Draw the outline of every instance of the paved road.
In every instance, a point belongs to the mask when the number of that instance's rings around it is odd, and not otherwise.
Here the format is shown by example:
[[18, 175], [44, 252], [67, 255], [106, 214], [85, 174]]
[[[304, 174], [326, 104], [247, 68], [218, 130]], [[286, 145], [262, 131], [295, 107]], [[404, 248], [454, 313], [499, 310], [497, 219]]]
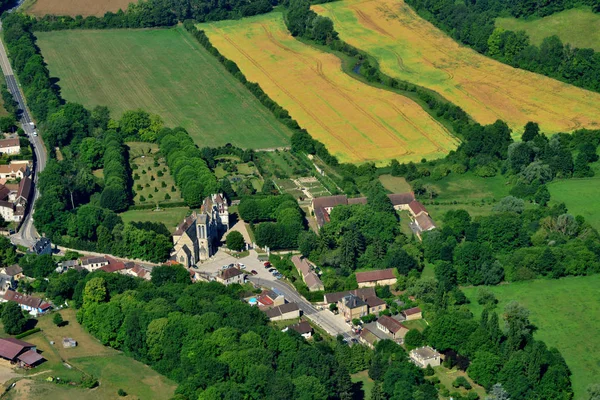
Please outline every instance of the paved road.
[[[26, 105], [25, 99], [16, 80], [5, 49], [4, 44], [0, 37], [0, 65], [6, 80], [8, 89], [18, 104], [20, 110], [22, 110], [20, 122], [32, 145], [34, 152], [34, 166], [32, 179], [33, 183], [32, 187], [33, 193], [30, 198], [29, 206], [23, 222], [18, 232], [11, 237], [14, 243], [30, 246], [40, 237], [33, 224], [33, 218], [34, 204], [39, 196], [37, 188], [37, 181], [39, 174], [45, 167], [47, 160], [47, 156], [44, 144], [39, 136], [34, 136], [35, 127], [31, 125], [32, 120]], [[3, 28], [0, 22], [0, 31]]]

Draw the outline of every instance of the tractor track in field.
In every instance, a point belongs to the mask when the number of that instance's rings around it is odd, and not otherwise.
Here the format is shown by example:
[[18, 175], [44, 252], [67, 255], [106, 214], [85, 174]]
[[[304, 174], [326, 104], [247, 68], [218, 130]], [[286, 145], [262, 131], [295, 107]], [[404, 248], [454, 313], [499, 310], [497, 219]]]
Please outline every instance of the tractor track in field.
[[348, 151], [352, 154], [359, 160], [365, 159], [357, 153], [343, 137], [337, 134], [329, 127], [311, 110], [303, 104], [291, 93], [287, 89], [281, 85], [271, 76], [267, 70], [263, 68], [260, 64], [239, 46], [224, 32], [216, 27], [214, 28], [220, 31], [223, 38], [229, 43], [241, 54], [245, 57], [269, 79], [279, 89], [288, 96], [301, 108], [318, 123], [321, 127], [335, 138], [346, 147]]

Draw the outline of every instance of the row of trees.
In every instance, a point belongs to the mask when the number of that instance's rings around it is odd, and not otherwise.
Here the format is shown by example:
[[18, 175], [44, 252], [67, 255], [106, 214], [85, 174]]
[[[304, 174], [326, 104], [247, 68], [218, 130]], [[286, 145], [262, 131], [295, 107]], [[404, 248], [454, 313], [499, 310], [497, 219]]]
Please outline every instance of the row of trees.
[[104, 165], [103, 173], [104, 179], [104, 187], [100, 199], [100, 205], [107, 209], [117, 212], [126, 210], [131, 202], [131, 188], [132, 184], [131, 179], [131, 173], [129, 167], [127, 146], [124, 146], [120, 136], [116, 131], [112, 130], [106, 132], [104, 136], [104, 153], [103, 157]]
[[407, 0], [408, 4], [415, 8], [420, 15], [429, 20], [457, 40], [472, 47], [478, 51], [513, 66], [549, 76], [577, 86], [600, 92], [600, 56], [592, 49], [579, 49], [563, 44], [557, 36], [546, 37], [540, 46], [531, 45], [526, 33], [522, 31], [517, 32], [495, 29], [495, 21], [498, 16], [509, 14], [516, 17], [543, 16], [582, 4], [593, 5], [596, 12], [600, 11], [600, 6], [593, 0], [582, 1], [563, 0], [565, 1], [537, 2], [525, 0], [508, 2], [499, 0], [480, 2], [457, 2], [450, 0]]
[[189, 207], [197, 207], [201, 205], [204, 198], [216, 192], [218, 188], [217, 182], [215, 177], [202, 157], [202, 153], [195, 144], [187, 132], [182, 128], [176, 128], [174, 129], [164, 129], [160, 134], [160, 144], [161, 152], [164, 156], [169, 167], [171, 174], [180, 190], [184, 200]]
[[214, 282], [191, 284], [187, 270], [176, 267], [156, 267], [152, 275], [152, 283], [142, 283], [137, 279], [100, 273], [89, 274], [72, 289], [74, 302], [82, 307], [77, 314], [78, 321], [104, 344], [123, 351], [128, 355], [148, 364], [158, 371], [179, 383], [175, 396], [179, 399], [245, 398], [250, 399], [352, 399], [352, 385], [348, 371], [339, 363], [328, 345], [318, 343], [310, 344], [293, 331], [285, 333], [267, 326], [267, 319], [261, 311], [240, 301], [241, 287], [237, 285], [224, 286]]

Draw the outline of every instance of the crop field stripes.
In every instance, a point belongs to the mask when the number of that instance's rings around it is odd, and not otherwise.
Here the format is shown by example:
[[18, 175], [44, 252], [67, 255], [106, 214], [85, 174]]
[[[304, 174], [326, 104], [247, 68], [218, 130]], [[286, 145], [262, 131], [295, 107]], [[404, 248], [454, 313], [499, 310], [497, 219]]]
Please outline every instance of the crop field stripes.
[[600, 94], [582, 89], [536, 74], [508, 66], [485, 57], [468, 48], [459, 45], [442, 32], [414, 13], [412, 9], [401, 0], [344, 0], [312, 6], [315, 11], [332, 19], [341, 39], [374, 57], [385, 74], [435, 91], [464, 110], [479, 123], [487, 124], [499, 119], [506, 121], [513, 130], [513, 135], [518, 136], [528, 120], [538, 122], [545, 133], [566, 132], [581, 128], [600, 128], [600, 114], [597, 106], [600, 102]]
[[234, 21], [200, 24], [198, 28], [204, 30], [215, 47], [226, 57], [237, 63], [248, 80], [259, 83], [267, 94], [290, 112], [291, 116], [315, 138], [322, 141], [341, 161], [352, 162], [374, 161], [381, 164], [395, 158], [404, 161], [418, 161], [424, 157], [433, 158], [441, 157], [457, 146], [458, 141], [446, 128], [426, 112], [415, 102], [401, 95], [370, 86], [343, 72], [340, 58], [293, 39], [285, 27], [281, 13], [276, 13]]

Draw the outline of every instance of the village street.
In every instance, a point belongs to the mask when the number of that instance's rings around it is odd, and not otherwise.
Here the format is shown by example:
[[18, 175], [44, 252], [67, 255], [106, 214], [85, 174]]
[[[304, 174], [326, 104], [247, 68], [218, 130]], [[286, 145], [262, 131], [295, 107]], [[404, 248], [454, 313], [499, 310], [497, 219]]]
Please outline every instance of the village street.
[[[277, 279], [264, 267], [263, 262], [258, 259], [258, 255], [255, 250], [250, 250], [249, 256], [238, 259], [228, 254], [224, 251], [220, 250], [209, 261], [199, 264], [196, 270], [203, 272], [216, 272], [224, 266], [234, 263], [241, 263], [246, 266], [245, 271], [248, 275], [248, 281], [269, 289], [275, 289], [283, 294], [287, 301], [292, 302], [297, 304], [305, 317], [309, 319], [315, 324], [323, 329], [330, 335], [334, 337], [341, 335], [348, 341], [355, 337], [341, 315], [335, 315], [326, 308], [320, 309], [320, 307], [313, 305], [298, 293], [294, 287], [286, 282]], [[251, 275], [250, 270], [256, 270], [258, 275]]]

